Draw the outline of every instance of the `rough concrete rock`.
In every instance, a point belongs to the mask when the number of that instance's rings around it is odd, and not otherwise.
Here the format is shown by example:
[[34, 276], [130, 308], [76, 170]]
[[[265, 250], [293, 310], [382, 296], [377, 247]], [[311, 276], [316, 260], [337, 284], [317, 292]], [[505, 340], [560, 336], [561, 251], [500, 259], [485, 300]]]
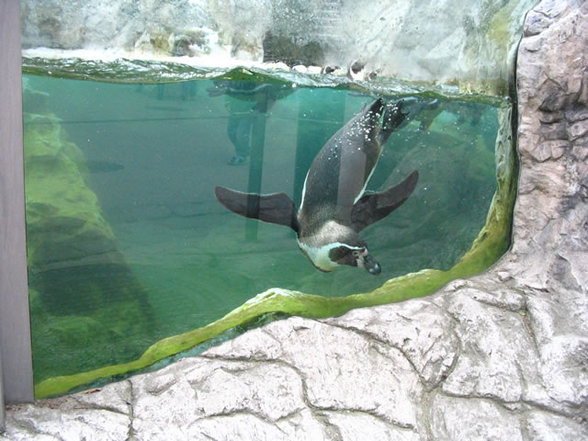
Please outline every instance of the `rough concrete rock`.
[[521, 155], [520, 193], [516, 206], [512, 250], [488, 272], [468, 280], [456, 280], [437, 293], [427, 298], [378, 307], [355, 310], [341, 317], [318, 321], [292, 317], [251, 331], [195, 357], [182, 360], [156, 372], [140, 375], [95, 391], [8, 408], [6, 440], [110, 439], [115, 440], [347, 440], [588, 440], [588, 310], [587, 306], [588, 250], [587, 154], [588, 94], [585, 53], [588, 41], [588, 4], [572, 0], [542, 1], [529, 16], [518, 58], [519, 116], [519, 147]]
[[[236, 64], [252, 61], [280, 61], [292, 66], [299, 63], [319, 63], [346, 68], [358, 59], [366, 64], [366, 72], [377, 71], [386, 76], [421, 81], [459, 84], [480, 91], [506, 92], [513, 69], [514, 54], [525, 14], [536, 0], [473, 1], [467, 0], [439, 0], [433, 3], [414, 0], [303, 1], [297, 0], [168, 0], [155, 2], [151, 0], [98, 0], [91, 2], [64, 2], [60, 0], [22, 0], [23, 47], [46, 47], [64, 49], [124, 50], [138, 54], [177, 56], [198, 56], [203, 63], [208, 55], [229, 60]], [[539, 13], [528, 28], [530, 32], [539, 32], [550, 20]]]

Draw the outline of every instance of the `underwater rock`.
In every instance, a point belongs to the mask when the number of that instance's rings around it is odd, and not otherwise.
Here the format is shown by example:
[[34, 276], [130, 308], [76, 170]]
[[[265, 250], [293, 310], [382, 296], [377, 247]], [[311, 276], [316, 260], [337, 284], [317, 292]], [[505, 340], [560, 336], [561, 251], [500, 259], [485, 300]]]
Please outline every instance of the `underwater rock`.
[[23, 104], [23, 113], [44, 113], [48, 112], [49, 106], [49, 94], [45, 92], [34, 90], [29, 86], [26, 76], [23, 80], [23, 89], [27, 91], [27, 100]]
[[[405, 151], [397, 150], [388, 153], [380, 161], [399, 164], [382, 186], [386, 188], [413, 169], [418, 169], [423, 182], [429, 182], [426, 186], [421, 185], [413, 195], [413, 208], [409, 214], [400, 210], [389, 221], [389, 225], [407, 234], [391, 234], [381, 239], [392, 252], [391, 259], [405, 259], [411, 247], [419, 247], [415, 240], [430, 242], [427, 247], [430, 254], [440, 257], [431, 267], [443, 269], [451, 267], [471, 246], [471, 238], [477, 234], [485, 219], [490, 203], [489, 197], [495, 190], [495, 144], [483, 135], [472, 120], [455, 123], [457, 117], [450, 112], [444, 111], [429, 122], [425, 114], [422, 121], [414, 121], [400, 133], [392, 135], [392, 143], [398, 138], [396, 145], [411, 146]], [[496, 128], [491, 122], [496, 117], [493, 109], [489, 111], [484, 125]], [[440, 235], [454, 245], [449, 250], [438, 241]], [[421, 135], [424, 129], [427, 133], [426, 138]], [[396, 250], [403, 248], [400, 256]], [[427, 125], [426, 129], [422, 128], [424, 121]], [[463, 228], [453, 228], [460, 224]]]
[[[82, 151], [68, 139], [59, 119], [50, 113], [42, 114], [25, 113], [24, 141], [25, 145], [27, 240], [33, 349], [35, 354], [35, 373], [37, 381], [46, 377], [82, 371], [98, 365], [110, 364], [115, 360], [129, 360], [139, 355], [144, 349], [153, 326], [151, 309], [147, 300], [147, 293], [135, 277], [120, 251], [111, 228], [103, 216], [97, 196], [89, 187], [86, 178], [88, 171]], [[47, 98], [25, 87], [24, 102], [28, 103], [29, 97], [36, 103], [41, 99], [44, 104]]]

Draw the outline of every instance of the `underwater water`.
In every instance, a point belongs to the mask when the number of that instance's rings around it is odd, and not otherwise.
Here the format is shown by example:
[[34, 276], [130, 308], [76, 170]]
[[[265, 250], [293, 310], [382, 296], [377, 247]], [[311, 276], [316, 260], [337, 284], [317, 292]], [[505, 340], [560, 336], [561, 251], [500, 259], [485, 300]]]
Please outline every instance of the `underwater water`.
[[[304, 179], [313, 158], [328, 139], [377, 95], [345, 88], [303, 87], [287, 82], [270, 82], [253, 76], [249, 82], [205, 79], [170, 83], [116, 83], [24, 75], [25, 153], [29, 263], [35, 381], [135, 359], [155, 341], [209, 324], [261, 292], [276, 286], [330, 297], [369, 292], [391, 278], [426, 268], [449, 270], [469, 248], [484, 224], [496, 186], [495, 144], [498, 127], [497, 107], [486, 103], [420, 95], [403, 97], [409, 118], [389, 139], [367, 189], [376, 191], [397, 184], [416, 169], [420, 176], [416, 190], [399, 209], [361, 233], [383, 270], [377, 277], [357, 268], [341, 267], [330, 273], [318, 272], [297, 247], [295, 233], [287, 228], [246, 219], [229, 212], [215, 200], [214, 188], [219, 185], [242, 191], [267, 193], [286, 192], [299, 204]], [[242, 165], [229, 164], [238, 155], [248, 156]], [[261, 89], [254, 97], [238, 92]], [[237, 92], [223, 94], [224, 86]]]

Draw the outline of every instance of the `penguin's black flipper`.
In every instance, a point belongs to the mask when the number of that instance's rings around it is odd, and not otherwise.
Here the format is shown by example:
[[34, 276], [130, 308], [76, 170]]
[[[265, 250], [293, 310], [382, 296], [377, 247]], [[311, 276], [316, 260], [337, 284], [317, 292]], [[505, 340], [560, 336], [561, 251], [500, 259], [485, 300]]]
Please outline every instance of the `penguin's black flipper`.
[[355, 231], [359, 232], [368, 226], [384, 218], [406, 201], [416, 187], [418, 180], [418, 171], [415, 170], [401, 183], [382, 192], [365, 195], [353, 205], [351, 216], [352, 227]]
[[292, 228], [295, 232], [299, 232], [299, 226], [297, 218], [295, 205], [291, 198], [284, 193], [278, 193], [263, 195], [235, 191], [218, 185], [215, 189], [215, 195], [218, 201], [229, 210], [239, 215], [249, 218], [257, 219], [266, 222], [286, 226]]

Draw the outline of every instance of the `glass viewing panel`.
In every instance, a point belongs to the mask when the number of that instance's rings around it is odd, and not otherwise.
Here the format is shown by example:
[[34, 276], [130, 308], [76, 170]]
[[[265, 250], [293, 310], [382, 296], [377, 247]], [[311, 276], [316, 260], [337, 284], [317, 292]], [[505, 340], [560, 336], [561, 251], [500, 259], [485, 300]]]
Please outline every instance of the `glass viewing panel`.
[[[377, 190], [398, 184], [415, 169], [420, 175], [416, 190], [399, 209], [361, 233], [383, 269], [378, 277], [353, 267], [341, 267], [330, 273], [318, 272], [298, 249], [295, 232], [285, 227], [246, 219], [229, 212], [215, 199], [214, 188], [219, 185], [242, 191], [266, 193], [285, 192], [299, 205], [304, 179], [314, 156], [332, 135], [376, 96], [340, 88], [297, 87], [293, 84], [199, 80], [165, 84], [121, 84], [24, 75], [24, 115], [28, 256], [35, 383], [57, 376], [73, 374], [136, 359], [155, 341], [209, 324], [268, 288], [277, 287], [326, 296], [341, 296], [372, 291], [390, 278], [427, 268], [446, 270], [452, 267], [469, 248], [483, 226], [496, 188], [495, 145], [498, 127], [497, 108], [487, 104], [422, 96], [404, 97], [409, 116], [405, 124], [392, 133], [366, 190]], [[263, 90], [254, 99], [237, 91]]]

